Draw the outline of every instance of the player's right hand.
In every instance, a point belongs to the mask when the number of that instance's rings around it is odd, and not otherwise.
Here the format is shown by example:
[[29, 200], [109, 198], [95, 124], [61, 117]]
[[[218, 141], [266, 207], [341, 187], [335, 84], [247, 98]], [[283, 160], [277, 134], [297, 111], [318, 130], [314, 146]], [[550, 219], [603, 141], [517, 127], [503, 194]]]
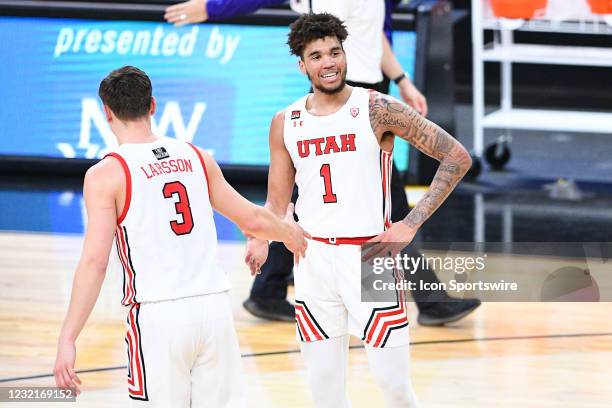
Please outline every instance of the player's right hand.
[[76, 356], [76, 347], [74, 342], [64, 342], [60, 341], [57, 352], [55, 366], [53, 371], [57, 387], [65, 389], [71, 389], [75, 391], [77, 395], [80, 394], [80, 389], [81, 381], [74, 371], [74, 368]]
[[284, 220], [287, 223], [293, 228], [288, 241], [284, 241], [285, 246], [294, 254], [294, 264], [299, 265], [299, 259], [305, 257], [305, 253], [308, 245], [306, 238], [310, 239], [311, 235], [302, 229], [300, 225], [295, 221], [294, 214], [294, 204], [290, 203], [287, 208], [286, 214]]
[[265, 262], [267, 258], [268, 254], [268, 241], [255, 238], [249, 238], [247, 242], [245, 257], [245, 262], [249, 268], [252, 276], [261, 273], [261, 267]]

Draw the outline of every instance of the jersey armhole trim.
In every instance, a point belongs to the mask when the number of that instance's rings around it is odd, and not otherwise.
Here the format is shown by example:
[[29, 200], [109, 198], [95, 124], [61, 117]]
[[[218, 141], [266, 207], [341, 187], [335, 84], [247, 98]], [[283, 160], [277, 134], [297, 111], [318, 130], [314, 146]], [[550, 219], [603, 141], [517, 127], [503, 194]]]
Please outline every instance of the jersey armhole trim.
[[379, 92], [374, 89], [369, 88], [369, 89], [364, 88], [367, 92], [366, 91], [367, 99], [367, 105], [366, 103], [368, 113], [367, 117], [369, 127], [371, 130], [376, 142], [380, 145], [380, 141], [378, 139], [370, 118], [371, 111], [370, 113], [371, 106], [370, 103], [370, 97], [372, 93]]
[[117, 153], [113, 152], [104, 156], [105, 158], [110, 156], [118, 160], [122, 167], [125, 175], [126, 183], [126, 193], [125, 200], [122, 212], [117, 220], [117, 225], [121, 225], [125, 218], [129, 209], [131, 201], [132, 189], [132, 183], [131, 176], [128, 165], [123, 157]]
[[[369, 124], [369, 128], [370, 128], [375, 139], [378, 144], [381, 151], [387, 154], [392, 154], [394, 150], [394, 144], [392, 147], [390, 151], [383, 150], [378, 139], [375, 131], [373, 127], [372, 128], [372, 123], [370, 119], [369, 120], [370, 114], [370, 94], [371, 94], [375, 92], [381, 93], [373, 89], [366, 89], [367, 93], [368, 100], [367, 104], [368, 110], [367, 108], [368, 113], [367, 118]], [[394, 136], [394, 143], [395, 141], [395, 137], [397, 137], [398, 136]], [[410, 146], [410, 142], [405, 142], [408, 143]]]
[[209, 179], [206, 166], [204, 160], [204, 159], [199, 149], [191, 143], [187, 142], [188, 145], [194, 150], [198, 157], [203, 168], [207, 186], [207, 190], [209, 198], [209, 201], [211, 201], [210, 193], [210, 186]]

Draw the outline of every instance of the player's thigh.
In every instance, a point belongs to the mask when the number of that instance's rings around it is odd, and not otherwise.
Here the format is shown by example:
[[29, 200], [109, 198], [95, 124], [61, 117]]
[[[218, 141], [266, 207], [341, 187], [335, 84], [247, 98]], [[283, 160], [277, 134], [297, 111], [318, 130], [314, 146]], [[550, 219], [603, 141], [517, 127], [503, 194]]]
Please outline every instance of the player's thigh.
[[245, 406], [242, 365], [241, 356], [233, 319], [231, 301], [228, 292], [205, 295], [205, 302], [202, 306], [206, 311], [205, 323], [202, 328], [201, 339], [196, 360], [191, 371], [192, 407], [241, 407]]
[[170, 301], [132, 306], [128, 320], [128, 329], [126, 337], [126, 345], [128, 352], [128, 392], [134, 406], [161, 407], [189, 407], [191, 393], [190, 368], [195, 358], [195, 343], [197, 327], [190, 323], [177, 318], [176, 301]]
[[341, 287], [343, 301], [348, 313], [348, 329], [349, 333], [359, 338], [371, 347], [394, 347], [409, 344], [407, 309], [404, 291], [393, 291], [381, 293], [381, 301], [371, 301], [378, 299], [370, 293], [364, 297], [362, 292], [366, 289], [362, 286], [362, 268], [360, 248], [355, 246], [346, 246], [339, 254], [336, 261], [344, 283]]
[[341, 298], [334, 263], [335, 252], [337, 247], [311, 240], [308, 247], [305, 258], [301, 259], [299, 265], [294, 267], [296, 327], [297, 341], [315, 341], [342, 336], [347, 333], [347, 313]]

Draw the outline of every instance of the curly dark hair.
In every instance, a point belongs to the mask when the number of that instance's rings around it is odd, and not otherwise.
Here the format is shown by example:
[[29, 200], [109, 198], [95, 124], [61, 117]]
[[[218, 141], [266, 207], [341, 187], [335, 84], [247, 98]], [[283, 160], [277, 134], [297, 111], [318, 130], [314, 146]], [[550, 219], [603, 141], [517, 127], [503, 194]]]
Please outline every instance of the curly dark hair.
[[148, 116], [151, 107], [152, 97], [152, 86], [149, 77], [141, 70], [132, 66], [125, 66], [111, 72], [100, 84], [98, 94], [104, 104], [108, 106], [117, 117], [122, 120], [135, 120]]
[[291, 53], [303, 59], [303, 52], [307, 44], [315, 40], [322, 39], [326, 37], [336, 37], [342, 45], [348, 34], [346, 27], [340, 19], [328, 13], [309, 13], [301, 16], [294, 22], [290, 26], [290, 31], [287, 43], [290, 47]]

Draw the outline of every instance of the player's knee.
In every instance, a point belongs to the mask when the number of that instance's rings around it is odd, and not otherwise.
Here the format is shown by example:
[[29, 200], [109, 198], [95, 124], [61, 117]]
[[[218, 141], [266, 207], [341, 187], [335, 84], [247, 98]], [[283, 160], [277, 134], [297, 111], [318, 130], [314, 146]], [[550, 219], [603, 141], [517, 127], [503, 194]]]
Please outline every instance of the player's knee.
[[316, 367], [311, 367], [308, 374], [308, 378], [311, 390], [314, 406], [318, 408], [338, 408], [349, 407], [346, 392], [345, 377], [339, 373], [337, 365], [320, 362]]
[[309, 374], [309, 381], [311, 384], [313, 389], [324, 390], [335, 388], [342, 385], [343, 381], [344, 382], [338, 374], [338, 368], [333, 366], [332, 364], [321, 364], [316, 370], [312, 370]]
[[389, 408], [416, 408], [418, 405], [409, 380], [407, 379], [401, 381], [389, 381], [383, 388], [383, 392]]

